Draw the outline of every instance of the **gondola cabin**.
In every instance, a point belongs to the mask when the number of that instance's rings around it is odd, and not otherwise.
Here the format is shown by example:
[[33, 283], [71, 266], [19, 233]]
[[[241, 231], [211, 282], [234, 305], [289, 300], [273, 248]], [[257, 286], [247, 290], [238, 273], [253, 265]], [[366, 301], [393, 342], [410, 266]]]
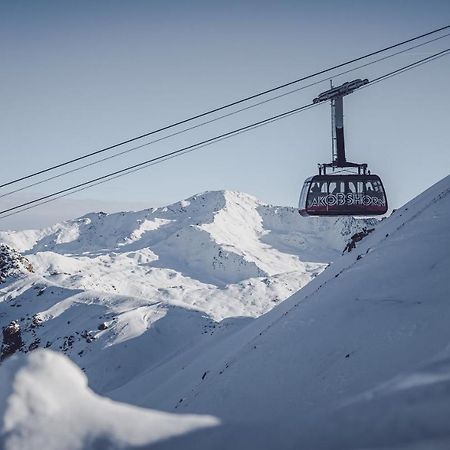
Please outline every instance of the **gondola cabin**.
[[302, 216], [339, 216], [343, 215], [364, 216], [382, 215], [386, 213], [388, 209], [387, 199], [383, 185], [380, 178], [376, 175], [372, 174], [348, 174], [334, 175], [316, 175], [309, 178], [305, 181], [301, 193], [299, 203], [299, 211]]

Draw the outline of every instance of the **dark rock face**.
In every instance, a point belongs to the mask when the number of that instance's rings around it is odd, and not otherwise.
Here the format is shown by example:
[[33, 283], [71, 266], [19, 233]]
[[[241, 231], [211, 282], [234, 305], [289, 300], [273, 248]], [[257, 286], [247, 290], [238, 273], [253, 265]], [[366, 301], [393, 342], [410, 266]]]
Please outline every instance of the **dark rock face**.
[[0, 352], [0, 361], [2, 361], [9, 356], [13, 354], [17, 351], [21, 349], [24, 344], [21, 334], [20, 324], [16, 321], [12, 321], [8, 326], [4, 327], [2, 331], [3, 337], [3, 341]]
[[345, 248], [343, 252], [344, 254], [346, 251], [351, 252], [355, 247], [356, 249], [356, 243], [360, 241], [374, 230], [374, 228], [368, 228], [364, 227], [362, 231], [357, 233], [352, 236], [351, 237]]
[[11, 276], [16, 275], [22, 272], [34, 272], [33, 266], [28, 259], [23, 256], [18, 252], [12, 248], [5, 244], [0, 244], [0, 283], [4, 282], [7, 278]]

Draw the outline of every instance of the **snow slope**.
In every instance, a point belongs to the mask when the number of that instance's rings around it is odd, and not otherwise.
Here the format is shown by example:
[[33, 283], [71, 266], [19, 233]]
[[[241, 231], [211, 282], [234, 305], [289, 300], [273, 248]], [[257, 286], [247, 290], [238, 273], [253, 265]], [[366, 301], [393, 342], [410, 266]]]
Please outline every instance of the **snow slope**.
[[75, 365], [62, 355], [48, 351], [38, 350], [26, 357], [13, 358], [5, 362], [0, 369], [0, 436], [0, 448], [4, 450], [80, 450], [137, 448], [200, 428], [218, 425], [218, 420], [210, 416], [176, 415], [143, 409], [110, 401], [96, 395], [88, 389], [86, 378]]
[[449, 449], [450, 443], [450, 175], [397, 211], [351, 252], [338, 259], [324, 272], [295, 295], [230, 336], [199, 351], [188, 351], [141, 375], [111, 394], [113, 398], [124, 399], [135, 404], [169, 411], [209, 414], [219, 417], [223, 425], [209, 431], [201, 431], [168, 441], [154, 448], [278, 448], [345, 449], [370, 448]]
[[116, 214], [94, 213], [44, 229], [15, 232], [0, 232], [0, 241], [21, 251], [33, 266], [34, 274], [12, 278], [0, 286], [0, 324], [3, 328], [13, 321], [20, 324], [23, 341], [22, 351], [43, 347], [64, 352], [88, 374], [90, 386], [100, 393], [112, 391], [186, 350], [221, 340], [303, 287], [340, 254], [350, 236], [373, 222], [348, 218], [303, 219], [295, 209], [265, 205], [249, 195], [235, 192], [221, 191], [201, 194], [164, 208]]

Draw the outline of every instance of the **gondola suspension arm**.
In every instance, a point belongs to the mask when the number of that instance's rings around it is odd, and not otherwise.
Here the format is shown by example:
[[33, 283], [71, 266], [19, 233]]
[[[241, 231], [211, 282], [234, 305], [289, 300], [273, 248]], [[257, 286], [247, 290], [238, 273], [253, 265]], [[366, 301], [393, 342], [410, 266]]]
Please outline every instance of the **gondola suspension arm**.
[[321, 93], [318, 97], [314, 98], [313, 103], [317, 103], [327, 101], [331, 101], [332, 119], [332, 123], [334, 127], [334, 134], [332, 156], [332, 163], [319, 164], [319, 174], [326, 174], [326, 168], [331, 167], [332, 169], [349, 167], [358, 168], [358, 173], [366, 173], [367, 167], [366, 163], [359, 164], [350, 162], [346, 160], [345, 149], [344, 127], [343, 104], [343, 97], [353, 92], [357, 89], [369, 83], [368, 79], [357, 79], [350, 82], [343, 83], [341, 86], [335, 87]]

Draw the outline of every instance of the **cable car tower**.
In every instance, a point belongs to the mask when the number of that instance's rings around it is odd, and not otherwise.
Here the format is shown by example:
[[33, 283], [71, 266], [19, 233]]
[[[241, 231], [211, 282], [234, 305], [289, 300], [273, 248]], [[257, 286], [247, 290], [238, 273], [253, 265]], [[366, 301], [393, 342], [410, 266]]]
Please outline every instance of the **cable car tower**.
[[[299, 207], [300, 214], [304, 216], [316, 215], [321, 216], [325, 215], [330, 216], [351, 215], [364, 216], [379, 215], [387, 213], [387, 200], [384, 188], [380, 177], [371, 173], [367, 169], [367, 164], [347, 161], [345, 151], [343, 112], [343, 97], [368, 83], [368, 79], [357, 79], [337, 87], [333, 87], [314, 98], [313, 103], [331, 101], [332, 143], [332, 162], [319, 164], [319, 174], [308, 178], [305, 182], [300, 196]], [[331, 169], [332, 173], [327, 173], [327, 169]]]

